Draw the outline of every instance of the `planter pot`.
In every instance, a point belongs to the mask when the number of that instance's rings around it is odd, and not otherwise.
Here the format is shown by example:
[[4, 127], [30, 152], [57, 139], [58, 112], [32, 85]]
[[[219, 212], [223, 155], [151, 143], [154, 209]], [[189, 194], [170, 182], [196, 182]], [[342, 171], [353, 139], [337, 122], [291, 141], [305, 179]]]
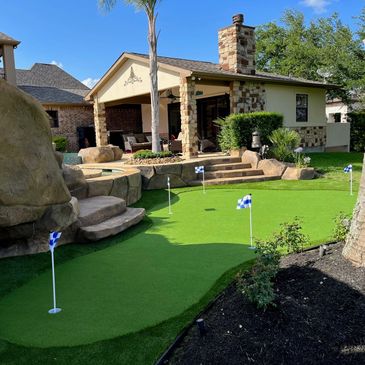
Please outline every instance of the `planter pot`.
[[308, 167], [304, 168], [288, 167], [285, 171], [282, 177], [283, 180], [309, 180], [314, 178], [315, 171], [314, 168]]
[[241, 147], [243, 148], [231, 150], [230, 152], [230, 156], [233, 157], [240, 157], [238, 158], [242, 157], [243, 153], [248, 149], [245, 147]]

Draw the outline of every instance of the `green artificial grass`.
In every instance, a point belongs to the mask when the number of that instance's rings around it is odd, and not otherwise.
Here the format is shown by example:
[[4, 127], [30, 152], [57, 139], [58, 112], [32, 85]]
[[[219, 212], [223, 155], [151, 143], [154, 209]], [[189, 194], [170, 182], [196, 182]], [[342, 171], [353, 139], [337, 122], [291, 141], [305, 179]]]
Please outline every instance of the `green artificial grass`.
[[253, 194], [254, 235], [259, 238], [268, 238], [281, 222], [291, 220], [295, 215], [302, 218], [305, 231], [313, 242], [327, 241], [331, 234], [334, 216], [341, 210], [350, 212], [356, 199], [341, 191], [296, 191], [274, 190], [209, 189], [205, 195], [199, 190], [181, 192], [174, 200], [173, 215], [169, 215], [165, 203], [148, 214], [153, 223], [150, 228], [123, 242], [107, 248], [69, 261], [56, 267], [58, 304], [63, 310], [60, 314], [51, 316], [46, 312], [51, 306], [51, 283], [49, 270], [33, 280], [4, 297], [0, 302], [0, 337], [14, 343], [34, 347], [75, 346], [112, 338], [141, 330], [177, 316], [199, 301], [223, 273], [253, 257], [253, 251], [246, 248], [249, 242], [248, 209], [236, 210], [237, 199], [249, 192]]
[[[200, 292], [197, 300], [180, 313], [145, 329], [106, 340], [73, 347], [45, 347], [41, 348], [19, 345], [0, 339], [0, 361], [2, 365], [43, 364], [47, 363], [70, 364], [152, 364], [175, 337], [208, 302], [229, 283], [238, 268], [234, 267], [220, 275], [215, 261], [223, 260], [233, 266], [233, 260], [225, 258], [225, 249], [231, 259], [238, 246], [244, 249], [241, 238], [247, 239], [247, 210], [235, 211], [236, 201], [230, 201], [235, 191], [239, 188], [239, 196], [252, 191], [254, 198], [255, 235], [259, 237], [267, 235], [278, 228], [277, 223], [297, 215], [303, 217], [305, 230], [313, 241], [329, 240], [333, 218], [340, 210], [350, 212], [354, 204], [360, 176], [362, 153], [340, 154], [312, 154], [312, 164], [324, 174], [321, 178], [310, 181], [278, 181], [208, 188], [207, 199], [216, 204], [214, 191], [222, 191], [219, 195], [227, 197], [224, 202], [219, 202], [218, 206], [227, 206], [227, 211], [242, 224], [242, 231], [230, 235], [226, 238], [240, 237], [236, 243], [224, 238], [229, 227], [224, 220], [219, 219], [220, 210], [212, 210], [211, 204], [202, 212], [195, 212], [195, 193], [201, 193], [200, 188], [174, 189], [173, 217], [168, 217], [165, 191], [144, 192], [142, 200], [135, 205], [147, 208], [149, 216], [139, 225], [118, 236], [99, 242], [86, 245], [74, 244], [56, 248], [56, 263], [57, 281], [71, 262], [105, 252], [95, 264], [90, 260], [88, 268], [78, 269], [74, 277], [67, 277], [66, 291], [58, 285], [59, 302], [63, 309], [63, 315], [67, 314], [70, 299], [73, 307], [82, 291], [76, 293], [76, 298], [68, 298], [67, 289], [75, 286], [81, 272], [86, 273], [94, 283], [93, 299], [105, 292], [95, 290], [105, 278], [96, 280], [95, 273], [102, 266], [114, 261], [116, 269], [124, 272], [132, 282], [131, 274], [146, 278], [144, 285], [148, 295], [152, 293], [154, 300], [164, 304], [170, 293], [163, 295], [147, 287], [154, 285], [154, 276], [144, 275], [146, 263], [158, 262], [162, 269], [168, 259], [173, 258], [167, 274], [179, 279], [186, 259], [199, 264], [200, 252], [210, 253], [203, 256], [203, 262], [210, 264], [217, 273], [216, 278], [199, 276], [196, 281], [204, 280], [208, 289]], [[46, 303], [41, 304], [46, 312], [51, 305], [50, 260], [48, 253], [31, 256], [5, 259], [0, 261], [0, 314], [5, 308], [13, 323], [20, 321], [25, 317], [22, 313], [36, 296], [30, 289], [36, 281], [45, 285], [40, 293], [45, 296]], [[267, 190], [283, 192], [282, 199], [275, 198], [279, 204], [279, 217], [269, 196], [259, 230], [257, 229], [260, 197], [259, 192], [268, 194]], [[199, 242], [200, 234], [210, 231], [195, 221], [200, 214], [212, 221], [211, 230], [207, 236], [215, 238], [210, 242]], [[349, 163], [354, 164], [354, 197], [348, 196], [348, 177], [341, 170]], [[185, 278], [194, 288], [195, 294], [187, 294], [191, 299], [204, 285], [195, 284], [189, 275], [200, 268], [188, 263]], [[184, 208], [184, 220], [185, 230], [196, 229], [195, 234], [185, 234], [184, 229], [176, 228], [180, 206]], [[27, 318], [27, 327], [23, 326], [23, 331], [44, 338], [55, 335], [54, 329], [48, 330], [47, 336], [34, 330]], [[16, 301], [16, 311], [3, 304], [11, 299], [19, 291], [24, 294], [28, 291], [29, 298], [19, 295], [20, 303]], [[72, 336], [75, 326], [67, 316], [68, 326], [59, 336], [64, 342], [64, 337]], [[110, 305], [107, 298], [96, 300], [102, 311]], [[285, 193], [293, 193], [295, 198], [301, 196], [303, 192], [308, 193], [303, 199], [295, 199], [290, 203]], [[97, 332], [101, 323], [90, 316], [88, 320]], [[20, 329], [11, 324], [12, 330], [18, 332], [14, 341], [20, 343]], [[11, 332], [4, 334], [0, 318], [0, 331], [2, 338], [10, 338]], [[135, 260], [131, 260], [133, 244], [137, 247]], [[122, 264], [123, 270], [115, 263], [119, 260], [132, 269], [130, 271]], [[126, 245], [125, 257], [120, 249], [112, 248]], [[41, 311], [33, 305], [34, 311], [29, 316], [34, 316]], [[157, 265], [155, 270], [149, 269], [148, 273], [156, 274], [159, 270]], [[139, 313], [150, 310], [150, 302]], [[190, 191], [194, 199], [183, 198]], [[163, 284], [167, 287], [171, 284], [164, 277]], [[250, 263], [247, 261], [239, 266], [244, 269]], [[307, 207], [309, 203], [313, 205], [313, 212]], [[171, 254], [177, 250], [185, 255]], [[189, 236], [193, 237], [192, 243], [186, 240]], [[80, 333], [84, 333], [83, 329], [75, 329]], [[215, 246], [225, 246], [224, 250]], [[159, 237], [166, 234], [166, 239]]]

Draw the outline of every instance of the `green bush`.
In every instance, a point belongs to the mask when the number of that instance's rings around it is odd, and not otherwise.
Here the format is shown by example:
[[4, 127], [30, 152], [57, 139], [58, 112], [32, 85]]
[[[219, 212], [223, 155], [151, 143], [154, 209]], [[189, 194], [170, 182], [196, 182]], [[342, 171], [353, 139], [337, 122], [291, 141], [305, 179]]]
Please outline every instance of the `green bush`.
[[68, 142], [66, 137], [60, 136], [56, 136], [52, 139], [56, 146], [56, 151], [62, 152], [66, 152], [67, 148], [67, 146]]
[[224, 121], [220, 120], [216, 122], [221, 128], [218, 139], [222, 151], [226, 151], [243, 147], [251, 148], [252, 134], [256, 129], [260, 134], [262, 144], [269, 144], [269, 136], [274, 130], [283, 126], [283, 117], [281, 114], [270, 112], [254, 112], [252, 113], [232, 114], [226, 117]]
[[238, 288], [248, 299], [260, 309], [266, 309], [269, 305], [273, 305], [275, 297], [273, 286], [273, 281], [279, 269], [280, 255], [278, 248], [278, 243], [275, 239], [271, 241], [256, 241], [256, 250], [257, 256], [255, 264], [252, 267], [251, 271], [245, 273], [238, 278]]
[[333, 232], [334, 239], [339, 242], [341, 241], [344, 242], [348, 233], [350, 229], [351, 219], [351, 215], [348, 215], [343, 212], [340, 212], [335, 218], [335, 226]]
[[173, 155], [174, 154], [170, 151], [164, 151], [158, 152], [156, 153], [150, 150], [140, 150], [135, 153], [134, 152], [133, 158], [136, 159], [142, 159], [159, 158], [163, 158], [172, 157]]
[[276, 159], [280, 161], [289, 162], [294, 162], [295, 158], [293, 150], [300, 145], [300, 136], [295, 130], [291, 130], [287, 128], [280, 128], [273, 131], [269, 137], [270, 141], [273, 145], [271, 149], [271, 152]]
[[277, 243], [277, 245], [282, 247], [286, 247], [288, 253], [295, 252], [301, 252], [308, 241], [308, 237], [302, 233], [302, 223], [298, 217], [295, 217], [292, 222], [285, 222], [281, 224], [281, 228], [279, 232], [274, 235], [274, 239]]
[[360, 112], [356, 112], [348, 113], [348, 120], [350, 123], [350, 147], [351, 151], [364, 152], [365, 148], [365, 112], [364, 111]]

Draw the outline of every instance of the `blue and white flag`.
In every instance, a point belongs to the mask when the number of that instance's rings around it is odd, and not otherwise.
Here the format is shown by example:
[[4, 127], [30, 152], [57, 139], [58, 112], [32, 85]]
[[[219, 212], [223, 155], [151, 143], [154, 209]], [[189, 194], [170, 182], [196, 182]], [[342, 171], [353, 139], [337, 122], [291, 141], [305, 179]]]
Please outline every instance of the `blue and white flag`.
[[352, 171], [352, 165], [350, 164], [343, 169], [344, 171], [344, 173], [348, 173]]
[[50, 233], [49, 244], [50, 250], [53, 251], [56, 246], [56, 245], [58, 241], [61, 236], [62, 233], [60, 232], [52, 232]]
[[199, 174], [197, 173], [203, 173], [204, 171], [204, 166], [196, 166], [195, 169], [195, 173]]
[[239, 198], [237, 205], [237, 209], [241, 209], [250, 208], [252, 204], [252, 198], [251, 194], [249, 194], [240, 199]]

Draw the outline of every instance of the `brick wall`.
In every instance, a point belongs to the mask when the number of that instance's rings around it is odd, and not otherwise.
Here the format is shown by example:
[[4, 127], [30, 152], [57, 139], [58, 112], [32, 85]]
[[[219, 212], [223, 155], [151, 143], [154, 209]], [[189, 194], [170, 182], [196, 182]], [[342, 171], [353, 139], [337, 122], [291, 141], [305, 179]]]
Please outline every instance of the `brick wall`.
[[93, 126], [94, 124], [93, 108], [92, 105], [82, 106], [63, 106], [47, 105], [43, 105], [46, 110], [57, 110], [58, 114], [59, 128], [51, 128], [52, 134], [54, 136], [65, 136], [68, 140], [68, 152], [76, 152], [79, 150], [77, 134], [77, 127], [82, 127]]

